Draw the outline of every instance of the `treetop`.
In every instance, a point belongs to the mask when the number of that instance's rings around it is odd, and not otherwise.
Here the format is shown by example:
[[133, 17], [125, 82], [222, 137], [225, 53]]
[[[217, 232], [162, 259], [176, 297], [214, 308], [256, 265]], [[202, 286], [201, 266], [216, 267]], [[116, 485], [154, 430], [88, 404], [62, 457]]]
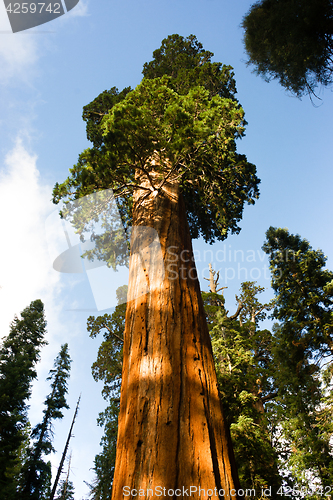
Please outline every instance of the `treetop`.
[[224, 65], [218, 62], [211, 62], [211, 58], [215, 55], [212, 52], [204, 50], [203, 46], [193, 34], [185, 38], [177, 34], [173, 34], [162, 40], [161, 47], [153, 52], [153, 60], [144, 64], [142, 72], [145, 78], [150, 79], [167, 75], [172, 78], [174, 87], [177, 92], [181, 94], [185, 94], [194, 86], [202, 86], [209, 91], [210, 98], [214, 95], [218, 95], [236, 100], [235, 95], [237, 92], [232, 67]]
[[[201, 86], [192, 87], [185, 96], [176, 92], [172, 78], [165, 76], [151, 80], [145, 79], [121, 101], [114, 105], [99, 123], [104, 142], [103, 148], [89, 148], [80, 155], [79, 163], [71, 170], [71, 177], [61, 185], [56, 185], [54, 192], [56, 202], [65, 196], [74, 199], [101, 189], [112, 189], [116, 198], [129, 199], [135, 189], [143, 189], [158, 194], [166, 181], [176, 181], [180, 184], [187, 208], [192, 237], [198, 237], [201, 233], [207, 242], [225, 238], [229, 230], [237, 233], [240, 229], [237, 224], [241, 218], [244, 202], [253, 203], [258, 196], [258, 180], [255, 166], [248, 162], [245, 156], [236, 153], [235, 138], [244, 136], [244, 111], [235, 101], [215, 95], [211, 98], [208, 90]], [[159, 174], [153, 181], [151, 174], [152, 169]], [[148, 187], [142, 183], [148, 180]]]
[[78, 214], [79, 226], [75, 226], [80, 234], [87, 229], [82, 221], [83, 209], [73, 205], [74, 200], [102, 190], [112, 190], [125, 227], [132, 225], [133, 191], [139, 189], [146, 190], [148, 196], [155, 196], [163, 191], [165, 182], [178, 182], [185, 203], [191, 235], [194, 239], [202, 235], [207, 243], [225, 239], [229, 232], [237, 234], [240, 230], [239, 224], [245, 203], [253, 204], [259, 195], [259, 180], [256, 175], [256, 167], [247, 161], [247, 157], [236, 152], [236, 139], [244, 136], [245, 124], [244, 111], [233, 95], [236, 91], [231, 68], [210, 61], [213, 54], [205, 50], [192, 34], [186, 39], [178, 35], [172, 35], [162, 42], [161, 48], [154, 52], [154, 60], [144, 65], [144, 79], [134, 90], [127, 88], [120, 93], [115, 87], [102, 93], [90, 105], [85, 106], [83, 116], [87, 123], [87, 135], [94, 145], [80, 154], [78, 162], [70, 171], [70, 175], [66, 181], [55, 186], [53, 194], [55, 204], [64, 198], [67, 208], [62, 212], [64, 216]]

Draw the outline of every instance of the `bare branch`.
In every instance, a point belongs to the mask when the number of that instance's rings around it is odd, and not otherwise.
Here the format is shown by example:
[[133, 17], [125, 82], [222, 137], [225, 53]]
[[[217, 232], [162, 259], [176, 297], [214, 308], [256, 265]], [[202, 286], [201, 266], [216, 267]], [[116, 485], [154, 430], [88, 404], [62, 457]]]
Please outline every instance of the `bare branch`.
[[232, 320], [237, 319], [237, 318], [239, 315], [244, 306], [243, 302], [239, 299], [237, 295], [235, 295], [236, 299], [238, 303], [238, 306], [236, 312], [231, 316], [227, 318]]

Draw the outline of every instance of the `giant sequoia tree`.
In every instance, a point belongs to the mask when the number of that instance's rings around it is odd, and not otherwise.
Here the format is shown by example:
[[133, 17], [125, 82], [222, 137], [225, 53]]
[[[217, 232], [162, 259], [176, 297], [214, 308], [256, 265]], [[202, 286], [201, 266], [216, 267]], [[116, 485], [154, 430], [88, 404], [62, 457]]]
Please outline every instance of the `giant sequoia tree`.
[[[132, 91], [126, 89], [120, 94], [114, 89], [101, 95], [85, 111], [88, 133], [94, 145], [82, 153], [69, 178], [54, 189], [54, 201], [68, 200], [67, 211], [80, 231], [84, 231], [80, 210], [71, 201], [99, 190], [112, 188], [125, 224], [132, 225], [130, 271], [124, 338], [122, 384], [116, 461], [112, 499], [121, 498], [125, 491], [134, 498], [140, 489], [144, 491], [165, 488], [166, 497], [174, 497], [171, 491], [202, 487], [201, 498], [219, 498], [218, 490], [224, 490], [226, 499], [238, 485], [231, 444], [219, 398], [211, 346], [193, 256], [191, 238], [203, 235], [206, 241], [222, 240], [230, 232], [238, 232], [244, 204], [253, 203], [258, 194], [258, 182], [255, 166], [249, 163], [244, 155], [237, 154], [235, 139], [244, 135], [244, 112], [234, 97], [234, 83], [230, 69], [211, 61], [212, 54], [204, 50], [192, 35], [187, 39], [174, 35], [163, 41], [153, 61], [145, 66], [146, 78]], [[117, 256], [109, 234], [96, 239], [100, 258], [104, 256], [110, 265], [115, 265]], [[154, 234], [158, 235], [160, 254], [154, 244]], [[160, 78], [161, 64], [166, 68]]]

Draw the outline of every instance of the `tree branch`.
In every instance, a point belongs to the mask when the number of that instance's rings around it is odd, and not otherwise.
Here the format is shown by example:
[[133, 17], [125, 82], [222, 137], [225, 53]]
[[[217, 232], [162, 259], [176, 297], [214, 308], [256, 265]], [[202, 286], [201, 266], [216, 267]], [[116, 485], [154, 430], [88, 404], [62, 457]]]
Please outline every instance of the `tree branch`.
[[237, 295], [235, 295], [236, 299], [238, 303], [238, 306], [236, 312], [231, 316], [227, 318], [231, 320], [237, 319], [237, 318], [239, 315], [244, 306], [243, 302], [239, 299]]
[[261, 401], [264, 403], [273, 399], [274, 399], [278, 396], [278, 392], [276, 391], [277, 392], [267, 394], [266, 396], [260, 397]]

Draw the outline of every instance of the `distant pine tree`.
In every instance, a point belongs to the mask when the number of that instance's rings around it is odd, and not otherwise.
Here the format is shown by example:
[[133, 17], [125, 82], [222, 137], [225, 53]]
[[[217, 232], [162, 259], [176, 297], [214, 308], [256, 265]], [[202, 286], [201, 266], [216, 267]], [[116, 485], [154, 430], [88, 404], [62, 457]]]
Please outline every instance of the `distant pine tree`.
[[272, 278], [272, 286], [276, 295], [276, 300], [273, 315], [280, 322], [274, 326], [274, 339], [273, 352], [276, 367], [275, 379], [279, 392], [279, 400], [283, 406], [283, 435], [290, 445], [286, 448], [284, 464], [286, 470], [292, 473], [299, 486], [308, 487], [309, 476], [322, 486], [323, 490], [331, 487], [333, 480], [333, 453], [332, 444], [333, 428], [332, 421], [333, 399], [332, 383], [333, 379], [333, 272], [325, 269], [326, 258], [321, 250], [314, 250], [306, 240], [297, 235], [290, 234], [287, 229], [270, 227], [266, 233], [266, 239], [263, 249], [269, 256]]
[[[99, 333], [103, 333], [104, 339], [99, 347], [97, 359], [92, 366], [92, 371], [95, 381], [103, 380], [104, 384], [102, 394], [104, 398], [108, 403], [107, 408], [99, 414], [98, 423], [100, 426], [104, 426], [104, 434], [101, 440], [102, 451], [96, 455], [94, 462], [95, 481], [91, 486], [90, 497], [93, 500], [110, 500], [111, 496], [115, 464], [118, 422], [123, 351], [123, 336], [125, 324], [126, 303], [122, 303], [117, 305], [112, 315], [105, 314], [104, 316], [94, 317], [88, 317], [87, 328], [91, 338], [95, 338]], [[117, 291], [118, 302], [124, 302], [127, 292], [127, 286], [122, 286]]]
[[67, 479], [61, 481], [58, 489], [56, 499], [54, 500], [74, 500], [74, 487], [73, 482]]
[[44, 456], [49, 454], [54, 451], [52, 446], [53, 436], [51, 427], [54, 420], [63, 418], [63, 409], [69, 407], [66, 401], [66, 396], [68, 388], [67, 382], [70, 374], [70, 366], [71, 360], [68, 351], [68, 344], [64, 344], [54, 362], [54, 368], [50, 370], [50, 376], [46, 379], [51, 381], [51, 392], [47, 397], [44, 404], [45, 405], [43, 421], [35, 426], [31, 434], [31, 438], [35, 441], [31, 446], [29, 456], [24, 465], [20, 489], [20, 498], [23, 500], [35, 500], [48, 499], [50, 495], [51, 479], [51, 463], [44, 461]]
[[4, 500], [17, 499], [17, 485], [20, 469], [20, 462], [25, 453], [22, 448], [26, 439], [26, 427], [28, 423], [27, 414], [27, 401], [31, 394], [31, 385], [37, 375], [35, 367], [40, 358], [40, 349], [45, 343], [46, 323], [44, 315], [44, 307], [41, 300], [32, 301], [30, 306], [23, 310], [20, 319], [16, 317], [11, 324], [9, 335], [4, 338], [0, 351], [0, 498]]
[[216, 293], [203, 293], [204, 303], [210, 330], [221, 398], [230, 429], [242, 488], [260, 492], [262, 487], [269, 484], [275, 493], [283, 482], [278, 471], [278, 455], [273, 446], [271, 418], [269, 403], [275, 400], [277, 392], [274, 382], [274, 365], [272, 353], [272, 334], [268, 329], [260, 330], [260, 323], [266, 316], [271, 304], [263, 304], [258, 299], [258, 295], [265, 290], [253, 282], [244, 282], [241, 286], [240, 294], [236, 297], [238, 305], [237, 311], [230, 317], [224, 306], [224, 297]]

